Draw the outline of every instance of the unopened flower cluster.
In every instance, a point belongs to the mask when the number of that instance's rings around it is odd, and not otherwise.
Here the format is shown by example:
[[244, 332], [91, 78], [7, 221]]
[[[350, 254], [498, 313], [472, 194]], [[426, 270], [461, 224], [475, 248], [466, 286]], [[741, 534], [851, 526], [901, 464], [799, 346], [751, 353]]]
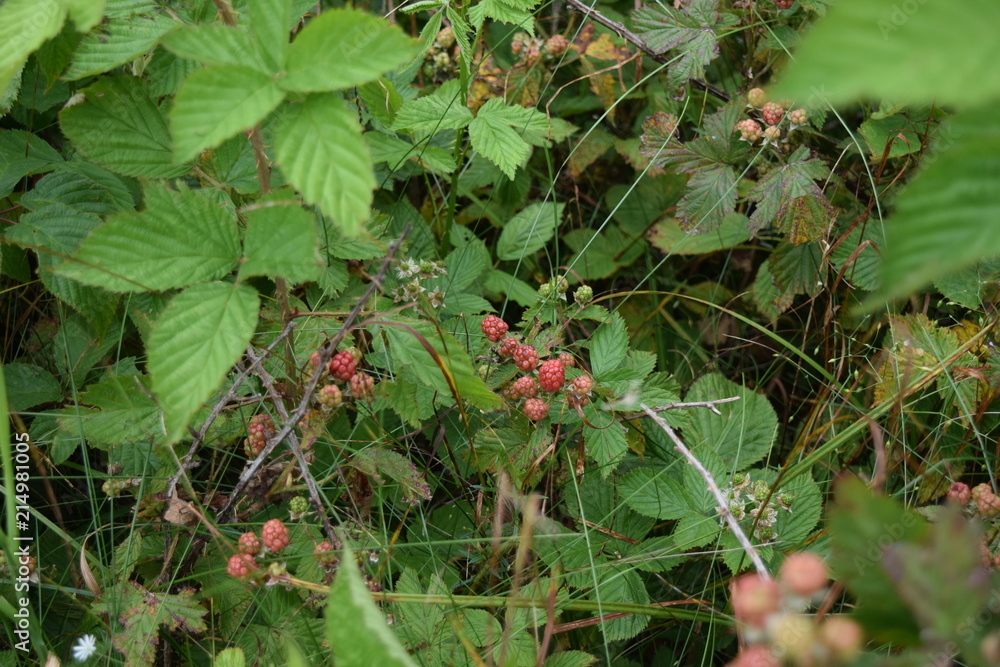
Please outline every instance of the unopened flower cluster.
[[415, 260], [409, 257], [397, 267], [397, 278], [409, 281], [393, 289], [391, 293], [395, 302], [416, 302], [425, 292], [431, 304], [435, 308], [443, 305], [444, 293], [440, 290], [427, 291], [422, 282], [447, 273], [445, 266], [441, 263], [429, 260]]
[[[741, 521], [749, 516], [754, 519], [754, 537], [761, 542], [775, 540], [778, 536], [775, 529], [779, 508], [791, 513], [791, 506], [794, 501], [794, 495], [790, 493], [773, 493], [771, 488], [765, 481], [752, 482], [749, 473], [736, 473], [732, 478], [730, 485], [722, 489], [723, 496], [726, 498], [729, 510], [737, 520]], [[728, 527], [724, 517], [720, 517], [720, 526]]]

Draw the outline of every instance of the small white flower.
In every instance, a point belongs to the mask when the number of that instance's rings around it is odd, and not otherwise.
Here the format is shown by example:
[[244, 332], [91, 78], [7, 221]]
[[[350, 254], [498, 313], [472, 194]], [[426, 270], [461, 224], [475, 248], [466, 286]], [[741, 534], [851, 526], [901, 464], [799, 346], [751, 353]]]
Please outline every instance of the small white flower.
[[87, 634], [80, 637], [77, 641], [72, 650], [74, 659], [82, 662], [89, 658], [97, 652], [97, 641], [94, 635]]

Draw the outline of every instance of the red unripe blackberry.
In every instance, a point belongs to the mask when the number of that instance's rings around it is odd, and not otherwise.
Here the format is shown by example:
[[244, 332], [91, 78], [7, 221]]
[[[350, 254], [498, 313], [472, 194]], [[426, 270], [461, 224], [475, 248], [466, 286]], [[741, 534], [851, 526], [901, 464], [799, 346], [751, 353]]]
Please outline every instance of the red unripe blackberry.
[[350, 379], [350, 386], [351, 394], [356, 398], [366, 398], [372, 395], [375, 384], [374, 378], [363, 372], [360, 372], [353, 375]]
[[734, 130], [739, 131], [741, 135], [741, 139], [750, 143], [754, 143], [760, 139], [762, 135], [761, 127], [757, 122], [751, 119], [744, 119], [736, 124]]
[[497, 350], [501, 357], [511, 357], [518, 346], [518, 341], [514, 338], [505, 338]]
[[791, 592], [802, 597], [809, 597], [825, 588], [829, 578], [826, 567], [822, 559], [815, 554], [808, 552], [791, 553], [781, 565], [779, 576], [782, 586]]
[[542, 389], [548, 392], [554, 392], [559, 390], [565, 383], [565, 368], [563, 362], [556, 359], [548, 360], [541, 364], [538, 373], [539, 383]]
[[244, 450], [247, 458], [254, 458], [260, 454], [266, 444], [268, 436], [273, 435], [274, 431], [272, 418], [266, 413], [260, 413], [251, 417], [248, 427], [248, 436], [244, 442]]
[[497, 342], [505, 335], [508, 330], [508, 324], [498, 317], [491, 314], [484, 318], [481, 324], [481, 329], [484, 335], [492, 342]]
[[310, 354], [309, 359], [310, 367], [314, 369], [318, 367], [320, 362], [320, 351], [314, 351]]
[[502, 396], [509, 401], [513, 402], [519, 400], [521, 397], [517, 387], [515, 387], [515, 383], [512, 383], [503, 388], [501, 392]]
[[769, 125], [776, 125], [783, 119], [785, 111], [782, 106], [776, 102], [767, 102], [762, 109], [762, 116], [765, 122]]
[[330, 373], [336, 378], [343, 381], [349, 381], [356, 371], [357, 362], [349, 350], [344, 350], [335, 354], [331, 360], [329, 366]]
[[315, 560], [322, 565], [331, 565], [337, 562], [338, 558], [336, 553], [334, 553], [333, 548], [329, 541], [323, 541], [315, 546], [313, 553]]
[[764, 627], [767, 617], [779, 610], [781, 603], [781, 592], [776, 582], [757, 574], [747, 574], [736, 579], [731, 583], [732, 599], [736, 618], [741, 622], [760, 628]]
[[562, 352], [558, 354], [558, 360], [563, 363], [564, 367], [575, 367], [576, 361], [572, 354], [566, 352]]
[[321, 406], [328, 408], [338, 408], [342, 403], [342, 393], [336, 385], [330, 384], [321, 387], [317, 394], [317, 400]]
[[573, 394], [580, 397], [588, 395], [593, 386], [593, 381], [591, 377], [586, 375], [580, 375], [573, 379], [569, 388]]
[[546, 42], [544, 47], [546, 54], [555, 57], [563, 55], [567, 50], [569, 46], [569, 42], [566, 37], [560, 34], [557, 34], [550, 37]]
[[794, 125], [805, 125], [809, 119], [805, 109], [800, 108], [789, 112], [788, 116], [790, 122]]
[[253, 532], [247, 532], [242, 533], [238, 540], [238, 547], [240, 552], [244, 554], [255, 555], [260, 552], [261, 542], [257, 535]]
[[968, 504], [972, 497], [972, 493], [968, 485], [962, 482], [956, 482], [949, 487], [947, 494], [947, 498], [952, 501], [957, 502], [959, 505], [964, 506]]
[[536, 397], [538, 389], [538, 384], [535, 379], [529, 376], [522, 376], [515, 381], [511, 386], [513, 391], [520, 397], [526, 399]]
[[538, 366], [539, 360], [538, 354], [534, 347], [527, 345], [518, 345], [513, 352], [513, 358], [517, 367], [523, 371], [528, 372], [533, 370]]
[[288, 529], [280, 519], [271, 519], [266, 522], [262, 528], [261, 534], [263, 546], [269, 551], [273, 553], [277, 553], [287, 547], [290, 541]]
[[790, 8], [794, 4], [794, 0], [774, 0], [775, 7], [781, 10], [786, 10]]
[[537, 398], [530, 398], [525, 401], [523, 408], [524, 414], [533, 421], [539, 421], [543, 419], [547, 416], [549, 409], [549, 405], [544, 400]]
[[257, 565], [252, 555], [245, 553], [240, 553], [230, 557], [227, 566], [227, 573], [231, 576], [237, 578], [246, 578], [253, 574], [257, 569]]

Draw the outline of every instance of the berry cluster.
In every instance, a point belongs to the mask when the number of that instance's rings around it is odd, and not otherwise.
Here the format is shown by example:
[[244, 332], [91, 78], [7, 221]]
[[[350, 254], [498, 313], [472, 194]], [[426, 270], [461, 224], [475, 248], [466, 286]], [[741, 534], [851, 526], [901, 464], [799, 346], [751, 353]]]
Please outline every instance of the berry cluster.
[[786, 10], [792, 7], [794, 0], [774, 0], [775, 7], [779, 10]]
[[333, 384], [328, 384], [320, 388], [317, 393], [317, 401], [320, 405], [322, 409], [332, 410], [342, 406], [343, 398], [340, 388]]
[[263, 449], [267, 442], [267, 439], [275, 433], [273, 422], [269, 414], [261, 413], [253, 416], [250, 420], [248, 428], [248, 436], [244, 442], [244, 448], [247, 458], [254, 458], [258, 456]]
[[746, 141], [752, 144], [763, 138], [765, 145], [777, 143], [781, 137], [780, 123], [786, 118], [790, 124], [789, 131], [802, 127], [808, 122], [808, 115], [805, 109], [801, 108], [788, 111], [791, 102], [787, 101], [782, 102], [768, 101], [766, 92], [760, 88], [752, 88], [747, 93], [747, 107], [752, 110], [759, 111], [764, 127], [756, 120], [751, 118], [744, 119], [736, 123], [733, 130], [740, 132], [740, 141]]
[[[523, 374], [518, 376], [502, 388], [501, 392], [505, 399], [513, 403], [524, 401], [521, 410], [531, 421], [542, 421], [547, 417], [552, 406], [552, 395], [565, 390], [565, 400], [570, 407], [577, 409], [588, 404], [594, 381], [586, 374], [579, 374], [568, 381], [566, 369], [577, 367], [577, 359], [568, 352], [559, 352], [554, 357], [542, 361], [538, 350], [532, 345], [520, 342], [516, 336], [503, 337], [509, 329], [508, 324], [492, 314], [483, 319], [482, 330], [488, 339], [497, 344], [493, 349], [501, 359], [510, 359]], [[558, 294], [566, 291], [565, 278], [558, 278], [550, 283], [550, 289]], [[577, 290], [577, 300], [585, 302], [592, 298], [592, 290], [580, 295], [583, 286]], [[482, 369], [484, 377], [488, 374], [488, 366]], [[550, 396], [541, 396], [542, 391]]]
[[816, 554], [804, 552], [789, 555], [781, 565], [778, 582], [759, 574], [748, 574], [735, 579], [731, 585], [732, 599], [735, 615], [742, 626], [747, 644], [728, 667], [778, 667], [783, 661], [795, 665], [849, 664], [859, 653], [863, 643], [863, 632], [857, 623], [843, 616], [828, 616], [819, 624], [800, 612], [823, 597], [829, 579], [825, 564]]
[[238, 540], [237, 545], [241, 553], [247, 554], [254, 556], [259, 553], [262, 545], [260, 540], [256, 534], [250, 530], [242, 534]]

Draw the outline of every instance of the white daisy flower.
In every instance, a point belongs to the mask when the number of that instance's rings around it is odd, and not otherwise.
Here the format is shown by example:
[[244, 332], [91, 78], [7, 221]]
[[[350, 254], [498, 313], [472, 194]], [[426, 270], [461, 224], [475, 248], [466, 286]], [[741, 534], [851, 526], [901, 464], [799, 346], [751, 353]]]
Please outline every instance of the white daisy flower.
[[72, 650], [74, 659], [82, 662], [94, 655], [97, 651], [97, 641], [94, 635], [87, 634], [80, 637], [77, 641]]

